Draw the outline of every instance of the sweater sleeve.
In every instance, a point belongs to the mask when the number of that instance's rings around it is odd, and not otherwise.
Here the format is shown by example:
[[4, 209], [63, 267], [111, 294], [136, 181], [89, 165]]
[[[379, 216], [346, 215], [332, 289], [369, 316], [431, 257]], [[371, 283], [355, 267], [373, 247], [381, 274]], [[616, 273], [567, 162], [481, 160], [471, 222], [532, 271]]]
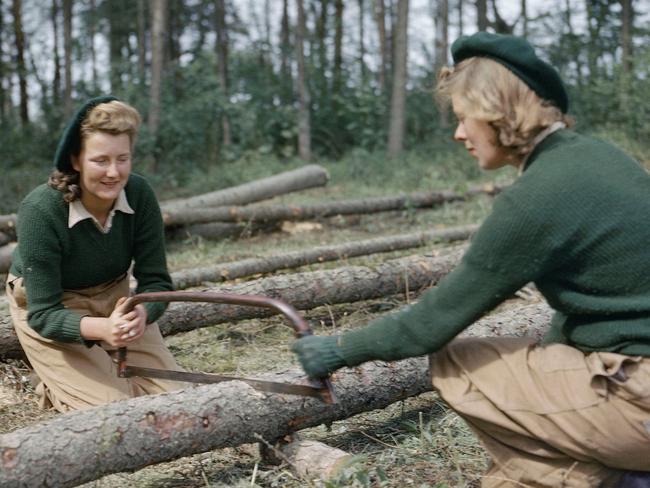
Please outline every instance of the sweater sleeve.
[[[134, 245], [134, 276], [138, 282], [137, 293], [165, 291], [173, 290], [172, 281], [167, 268], [164, 235], [164, 227], [161, 212], [153, 190], [144, 179], [140, 178], [141, 184], [138, 191], [142, 193], [138, 197], [142, 203], [142, 210], [138, 209], [136, 213], [136, 221]], [[160, 302], [144, 303], [147, 313], [147, 322], [151, 323], [157, 320], [165, 310], [168, 304]]]
[[22, 203], [18, 213], [18, 250], [22, 264], [22, 272], [27, 299], [28, 323], [38, 333], [45, 338], [63, 342], [84, 342], [80, 333], [81, 316], [77, 313], [65, 308], [62, 303], [63, 289], [61, 283], [61, 270], [62, 250], [61, 241], [50, 218], [53, 218], [51, 212], [47, 212], [30, 203]]
[[478, 231], [471, 245], [458, 267], [442, 280], [438, 286], [426, 292], [418, 302], [395, 313], [377, 319], [364, 328], [346, 333], [340, 337], [339, 343], [344, 360], [349, 367], [370, 360], [394, 360], [421, 355], [437, 351], [472, 323], [510, 296], [519, 288], [542, 275], [551, 266], [554, 243], [548, 238], [553, 234], [546, 229], [548, 222], [521, 202], [516, 196], [504, 192], [495, 202], [494, 210]]

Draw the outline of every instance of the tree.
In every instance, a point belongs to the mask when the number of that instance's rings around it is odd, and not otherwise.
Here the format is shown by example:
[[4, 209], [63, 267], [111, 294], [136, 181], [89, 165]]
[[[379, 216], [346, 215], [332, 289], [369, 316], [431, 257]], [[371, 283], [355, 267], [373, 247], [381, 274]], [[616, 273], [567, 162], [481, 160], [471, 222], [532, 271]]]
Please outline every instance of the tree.
[[476, 0], [477, 16], [477, 27], [479, 31], [486, 31], [488, 27], [487, 6], [487, 0]]
[[[448, 27], [449, 21], [448, 4], [448, 0], [436, 0], [435, 19], [435, 65], [434, 72], [436, 76], [439, 73], [442, 67], [448, 65]], [[442, 127], [447, 127], [449, 124], [448, 111], [441, 107], [439, 114], [439, 122]]]
[[527, 11], [527, 0], [521, 0], [521, 7], [522, 29], [522, 36], [525, 38], [529, 37], [528, 36], [528, 23], [529, 21]]
[[463, 12], [464, 0], [457, 0], [457, 8], [458, 24], [459, 34], [460, 36], [464, 35], [464, 14]]
[[292, 79], [290, 61], [290, 33], [288, 7], [288, 0], [283, 0], [282, 7], [282, 12], [280, 38], [280, 66], [281, 88], [281, 99], [285, 105], [291, 102], [292, 96]]
[[379, 42], [380, 56], [380, 64], [378, 72], [378, 79], [379, 91], [384, 92], [386, 85], [386, 78], [388, 66], [388, 50], [385, 18], [386, 14], [385, 9], [384, 0], [375, 0], [375, 17], [377, 25]]
[[311, 131], [310, 108], [310, 93], [307, 85], [305, 60], [304, 51], [304, 42], [306, 31], [306, 20], [303, 0], [296, 0], [297, 11], [298, 15], [298, 22], [296, 30], [296, 55], [298, 67], [298, 77], [297, 81], [298, 89], [299, 106], [298, 111], [298, 152], [301, 159], [308, 161], [311, 159]]
[[408, 36], [408, 16], [409, 0], [398, 0], [398, 6], [397, 21], [394, 39], [394, 63], [394, 67], [391, 102], [388, 142], [388, 157], [395, 158], [400, 154], [403, 148], [403, 144], [405, 129], [405, 109], [407, 74]]
[[[225, 4], [224, 0], [215, 0], [215, 27], [217, 39], [216, 44], [218, 77], [221, 95], [225, 105], [228, 105], [228, 55], [229, 51], [228, 42], [228, 32], [226, 22]], [[230, 124], [227, 113], [224, 111], [221, 120], [221, 126], [222, 132], [221, 136], [222, 146], [228, 146], [232, 144], [231, 135]]]
[[359, 59], [360, 77], [361, 81], [365, 86], [366, 76], [365, 51], [365, 46], [364, 42], [365, 36], [365, 27], [364, 22], [365, 18], [364, 11], [364, 0], [358, 0], [359, 14]]
[[72, 100], [72, 39], [72, 0], [63, 0], [64, 32], [64, 57], [65, 69], [63, 101], [64, 112], [64, 116], [67, 120], [72, 114], [73, 109]]
[[634, 14], [632, 0], [620, 0], [622, 8], [622, 24], [621, 35], [622, 57], [622, 66], [623, 72], [627, 75], [632, 72], [632, 48], [633, 44], [632, 40], [633, 22]]
[[148, 125], [151, 136], [155, 139], [159, 130], [161, 107], [161, 97], [163, 73], [163, 65], [165, 30], [168, 9], [167, 0], [152, 0], [150, 4], [151, 5], [152, 25], [152, 40], [151, 44], [152, 48], [151, 76], [150, 95], [150, 101]]
[[146, 38], [146, 7], [147, 3], [146, 0], [137, 0], [137, 41], [138, 63], [138, 80], [141, 86], [145, 86], [146, 74], [146, 55], [147, 51]]
[[52, 89], [52, 98], [54, 103], [57, 103], [61, 95], [61, 64], [59, 52], [59, 28], [58, 30], [59, 7], [58, 0], [52, 0], [51, 15], [51, 19], [53, 31], [53, 51], [54, 71]]
[[27, 90], [27, 72], [25, 62], [25, 38], [22, 25], [22, 4], [21, 0], [13, 0], [12, 7], [14, 33], [16, 48], [16, 56], [17, 70], [19, 81], [20, 103], [20, 119], [23, 126], [29, 125], [29, 114], [28, 110], [29, 102]]
[[343, 17], [344, 5], [342, 0], [335, 0], [335, 25], [334, 56], [333, 79], [333, 93], [336, 95], [341, 95], [342, 81], [343, 58], [342, 53], [343, 31]]

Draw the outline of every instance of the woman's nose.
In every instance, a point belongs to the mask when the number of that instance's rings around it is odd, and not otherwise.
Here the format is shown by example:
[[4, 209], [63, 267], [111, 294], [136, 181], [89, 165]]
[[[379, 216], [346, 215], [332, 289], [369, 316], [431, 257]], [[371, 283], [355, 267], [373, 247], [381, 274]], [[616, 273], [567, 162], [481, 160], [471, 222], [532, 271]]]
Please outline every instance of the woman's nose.
[[462, 141], [466, 140], [466, 135], [464, 125], [462, 122], [459, 122], [455, 131], [454, 136], [454, 140], [458, 141]]

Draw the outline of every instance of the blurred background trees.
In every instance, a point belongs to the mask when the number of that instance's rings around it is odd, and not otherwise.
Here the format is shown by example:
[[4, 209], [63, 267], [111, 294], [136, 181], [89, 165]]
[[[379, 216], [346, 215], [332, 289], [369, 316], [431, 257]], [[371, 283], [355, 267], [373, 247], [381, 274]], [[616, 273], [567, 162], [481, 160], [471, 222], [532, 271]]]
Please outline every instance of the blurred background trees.
[[0, 164], [5, 168], [37, 168], [47, 171], [63, 125], [76, 106], [88, 97], [109, 92], [137, 106], [145, 120], [137, 152], [145, 171], [177, 178], [197, 169], [255, 158], [339, 159], [358, 149], [399, 157], [402, 151], [418, 148], [435, 138], [449, 137], [452, 118], [433, 103], [432, 92], [437, 69], [448, 62], [449, 45], [458, 35], [483, 30], [524, 35], [536, 45], [540, 54], [558, 67], [571, 92], [572, 108], [582, 130], [616, 130], [635, 140], [650, 140], [650, 0], [347, 0], [0, 0]]

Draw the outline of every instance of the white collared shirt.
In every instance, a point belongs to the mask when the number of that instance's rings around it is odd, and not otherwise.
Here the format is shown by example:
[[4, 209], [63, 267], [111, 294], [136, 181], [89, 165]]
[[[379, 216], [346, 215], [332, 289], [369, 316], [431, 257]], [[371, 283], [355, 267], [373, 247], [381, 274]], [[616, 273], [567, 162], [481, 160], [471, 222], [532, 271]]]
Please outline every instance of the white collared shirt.
[[69, 204], [69, 211], [68, 228], [71, 228], [78, 223], [89, 218], [92, 220], [98, 230], [104, 234], [108, 234], [111, 230], [114, 214], [118, 211], [128, 214], [135, 214], [134, 210], [129, 205], [124, 189], [122, 189], [117, 198], [114, 205], [109, 214], [104, 226], [86, 209], [80, 199], [75, 200]]
[[533, 146], [530, 152], [526, 156], [522, 162], [519, 166], [519, 176], [523, 173], [524, 169], [529, 158], [532, 153], [537, 145], [541, 142], [547, 137], [553, 133], [559, 130], [566, 128], [568, 126], [562, 121], [557, 121], [542, 131], [534, 138], [533, 142]]

